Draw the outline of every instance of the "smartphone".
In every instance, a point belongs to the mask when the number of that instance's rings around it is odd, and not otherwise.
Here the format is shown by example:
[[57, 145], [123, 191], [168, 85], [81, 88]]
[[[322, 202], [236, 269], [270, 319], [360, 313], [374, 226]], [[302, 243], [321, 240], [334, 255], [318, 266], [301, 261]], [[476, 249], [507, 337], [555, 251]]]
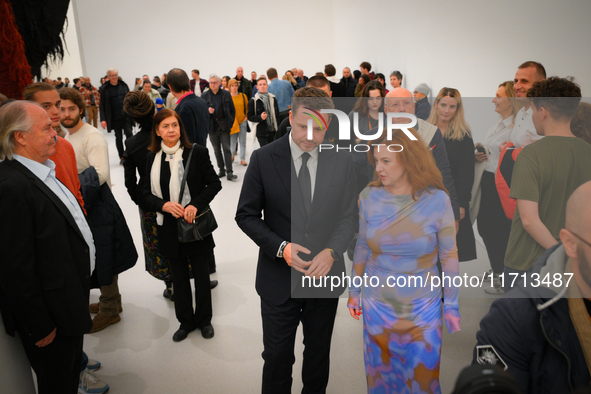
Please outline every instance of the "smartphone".
[[482, 153], [486, 153], [485, 148], [484, 146], [477, 146], [476, 148], [477, 152]]

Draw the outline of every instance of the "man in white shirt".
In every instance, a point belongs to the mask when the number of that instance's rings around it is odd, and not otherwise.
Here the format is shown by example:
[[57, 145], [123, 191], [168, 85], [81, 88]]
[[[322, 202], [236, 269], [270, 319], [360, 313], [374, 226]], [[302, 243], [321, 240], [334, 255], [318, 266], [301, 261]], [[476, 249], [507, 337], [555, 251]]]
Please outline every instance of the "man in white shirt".
[[83, 341], [83, 336], [92, 327], [87, 308], [90, 286], [90, 276], [95, 263], [95, 249], [93, 236], [75, 196], [55, 177], [55, 164], [48, 158], [55, 153], [56, 135], [51, 119], [42, 107], [36, 103], [17, 101], [0, 108], [0, 159], [4, 160], [0, 165], [0, 248], [2, 255], [0, 262], [0, 310], [6, 331], [12, 335], [18, 330], [28, 359], [36, 373], [39, 392], [78, 393]]
[[[111, 188], [108, 144], [102, 133], [89, 124], [82, 122], [81, 115], [85, 109], [83, 99], [79, 92], [71, 88], [60, 89], [61, 107], [61, 124], [68, 132], [66, 138], [73, 146], [76, 155], [76, 159], [79, 175], [90, 167], [95, 169], [98, 175], [100, 185], [106, 184]], [[97, 313], [93, 320], [93, 327], [91, 332], [99, 331], [121, 320], [119, 314], [121, 310], [121, 297], [118, 286], [118, 275], [114, 274], [112, 284], [100, 286], [101, 294], [98, 304], [90, 304], [89, 309], [91, 313]]]
[[527, 61], [519, 66], [514, 79], [514, 89], [517, 97], [522, 103], [524, 107], [516, 114], [514, 127], [508, 140], [514, 144], [516, 148], [522, 148], [544, 137], [537, 133], [532, 120], [532, 114], [531, 103], [526, 96], [528, 90], [533, 86], [534, 82], [541, 81], [546, 79], [546, 71], [542, 64], [532, 61]]

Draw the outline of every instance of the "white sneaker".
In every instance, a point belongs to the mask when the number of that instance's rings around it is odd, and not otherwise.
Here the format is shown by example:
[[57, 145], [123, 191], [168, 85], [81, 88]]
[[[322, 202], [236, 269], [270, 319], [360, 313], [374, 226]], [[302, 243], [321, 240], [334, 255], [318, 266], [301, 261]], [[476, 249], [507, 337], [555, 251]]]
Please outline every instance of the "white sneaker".
[[86, 370], [80, 374], [78, 393], [83, 394], [101, 394], [106, 392], [109, 390], [109, 386], [106, 383], [102, 382], [98, 376]]

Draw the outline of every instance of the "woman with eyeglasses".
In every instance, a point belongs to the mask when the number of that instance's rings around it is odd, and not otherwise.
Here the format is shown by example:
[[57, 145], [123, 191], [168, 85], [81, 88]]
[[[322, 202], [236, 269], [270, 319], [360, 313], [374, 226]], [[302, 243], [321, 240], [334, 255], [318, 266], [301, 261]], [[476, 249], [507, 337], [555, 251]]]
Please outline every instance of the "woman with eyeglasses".
[[459, 229], [456, 237], [459, 261], [468, 261], [476, 258], [475, 240], [469, 213], [469, 205], [471, 198], [471, 192], [474, 180], [474, 144], [469, 127], [464, 117], [464, 110], [461, 95], [457, 89], [444, 87], [440, 90], [436, 98], [427, 122], [436, 125], [443, 135], [458, 201], [460, 208], [460, 216]]

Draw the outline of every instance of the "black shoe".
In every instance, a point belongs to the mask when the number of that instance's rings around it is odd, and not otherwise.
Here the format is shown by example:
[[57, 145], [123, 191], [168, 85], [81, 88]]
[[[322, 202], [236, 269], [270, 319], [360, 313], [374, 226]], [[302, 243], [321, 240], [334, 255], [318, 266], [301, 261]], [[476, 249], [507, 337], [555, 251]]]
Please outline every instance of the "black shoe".
[[182, 341], [188, 337], [189, 331], [183, 329], [179, 329], [174, 333], [173, 338], [172, 338], [174, 342], [178, 342]]
[[227, 180], [232, 181], [232, 180], [236, 180], [237, 178], [237, 176], [232, 173], [228, 173], [227, 176]]
[[202, 328], [201, 327], [201, 331], [203, 338], [209, 339], [213, 337], [214, 337], [214, 330], [212, 325], [210, 324], [206, 326]]
[[211, 280], [210, 283], [210, 289], [214, 289], [219, 284], [218, 280]]
[[163, 296], [168, 299], [172, 301], [174, 301], [173, 293], [172, 293], [171, 289], [167, 288], [166, 288], [163, 293]]
[[221, 178], [225, 176], [226, 176], [226, 172], [224, 170], [220, 170], [218, 174], [218, 177]]

